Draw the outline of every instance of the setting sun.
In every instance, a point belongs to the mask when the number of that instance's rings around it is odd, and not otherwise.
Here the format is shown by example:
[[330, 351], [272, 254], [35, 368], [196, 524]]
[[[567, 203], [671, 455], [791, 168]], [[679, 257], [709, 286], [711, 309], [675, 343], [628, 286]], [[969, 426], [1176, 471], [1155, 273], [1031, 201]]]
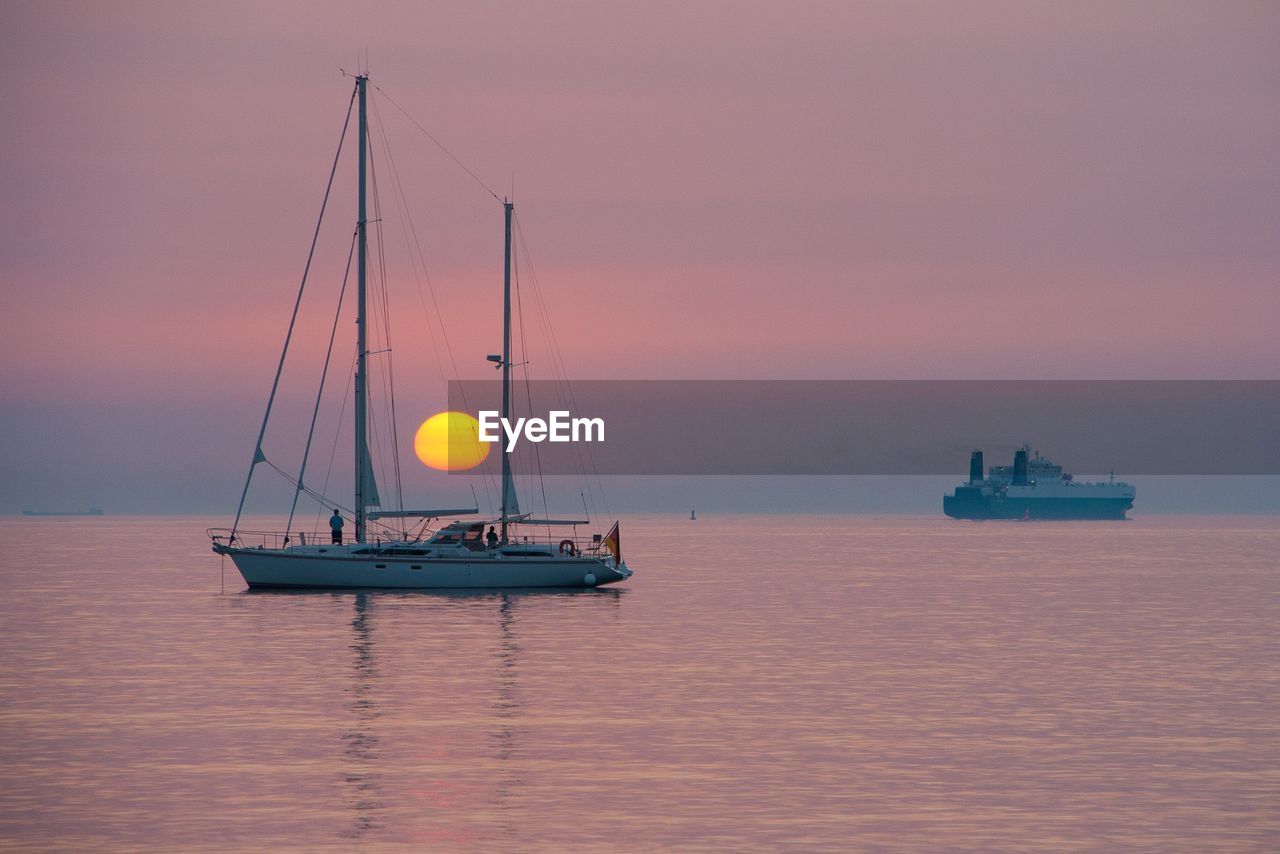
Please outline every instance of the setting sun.
[[426, 466], [442, 471], [462, 471], [473, 468], [483, 462], [489, 454], [490, 444], [479, 440], [479, 427], [477, 419], [464, 412], [446, 411], [432, 416], [422, 424], [415, 435], [414, 444], [415, 453]]

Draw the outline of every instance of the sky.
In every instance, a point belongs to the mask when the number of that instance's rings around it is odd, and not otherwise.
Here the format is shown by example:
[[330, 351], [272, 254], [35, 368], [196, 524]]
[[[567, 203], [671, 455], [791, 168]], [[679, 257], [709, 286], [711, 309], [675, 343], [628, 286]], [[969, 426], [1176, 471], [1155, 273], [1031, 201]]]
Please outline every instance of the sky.
[[[402, 107], [497, 194], [512, 196], [567, 375], [599, 379], [1275, 378], [1280, 358], [1280, 49], [1280, 6], [1273, 3], [714, 3], [78, 3], [5, 1], [0, 64], [8, 84], [0, 110], [0, 199], [7, 226], [0, 235], [0, 427], [0, 512], [96, 503], [121, 512], [226, 513], [235, 508], [353, 84], [341, 72], [366, 67], [432, 284], [414, 278], [403, 224], [393, 225], [392, 160], [380, 161], [401, 423], [408, 428], [443, 406], [448, 377], [487, 376], [483, 357], [500, 346], [501, 206], [398, 111]], [[293, 361], [283, 377], [282, 414], [305, 418], [354, 220], [354, 166], [341, 163]], [[280, 459], [297, 459], [281, 435]], [[419, 492], [434, 483], [412, 469]]]

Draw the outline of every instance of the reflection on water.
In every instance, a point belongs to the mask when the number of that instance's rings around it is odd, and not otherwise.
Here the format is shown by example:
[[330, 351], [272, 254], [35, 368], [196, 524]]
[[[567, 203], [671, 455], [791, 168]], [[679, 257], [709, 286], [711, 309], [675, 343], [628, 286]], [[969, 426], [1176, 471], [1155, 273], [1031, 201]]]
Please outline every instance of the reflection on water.
[[[497, 591], [488, 590], [396, 591], [239, 590], [235, 595], [242, 600], [268, 599], [308, 601], [320, 599], [350, 607], [350, 685], [346, 687], [348, 719], [340, 736], [344, 745], [341, 775], [353, 821], [340, 835], [360, 840], [385, 827], [387, 810], [382, 793], [382, 756], [377, 725], [387, 698], [382, 697], [377, 643], [379, 612], [394, 614], [397, 608], [443, 606], [451, 612], [461, 608], [478, 628], [492, 627], [492, 639], [473, 652], [472, 666], [490, 683], [490, 724], [483, 740], [493, 761], [490, 802], [494, 815], [486, 836], [518, 845], [520, 841], [519, 827], [510, 814], [510, 805], [517, 800], [524, 775], [515, 759], [520, 758], [519, 731], [520, 718], [518, 613], [523, 604], [576, 600], [593, 609], [617, 607], [629, 591], [624, 588], [552, 590], [536, 589]], [[433, 781], [420, 792], [425, 806], [456, 810], [462, 803], [481, 794], [483, 788], [470, 785], [453, 773]], [[468, 833], [438, 832], [416, 841], [459, 844], [473, 838]], [[408, 711], [391, 709], [392, 716]]]
[[501, 817], [503, 838], [513, 842], [517, 841], [514, 826], [510, 823], [509, 808], [513, 793], [520, 785], [519, 770], [510, 762], [518, 748], [516, 736], [520, 707], [517, 691], [518, 668], [517, 659], [519, 648], [514, 629], [513, 596], [502, 592], [498, 598], [498, 623], [500, 634], [497, 652], [496, 687], [496, 698], [493, 706], [497, 724], [494, 737], [499, 764], [495, 786], [495, 803]]
[[358, 592], [353, 595], [354, 615], [351, 624], [353, 639], [351, 646], [353, 654], [351, 700], [349, 707], [354, 717], [353, 726], [343, 737], [346, 742], [344, 780], [352, 787], [355, 821], [351, 835], [358, 838], [368, 830], [378, 827], [377, 814], [381, 808], [377, 769], [378, 739], [372, 727], [378, 716], [375, 694], [378, 674], [374, 658], [369, 609], [370, 593]]
[[235, 583], [219, 596], [218, 562], [202, 549], [203, 520], [0, 521], [0, 615], [6, 654], [0, 658], [0, 842], [41, 849], [394, 847], [487, 850], [513, 848], [864, 848], [1261, 850], [1279, 838], [1280, 636], [1279, 526], [1276, 519], [1140, 519], [1126, 524], [970, 524], [928, 519], [705, 517], [692, 538], [686, 523], [628, 521], [637, 576], [627, 585], [602, 590], [482, 592], [241, 592]]

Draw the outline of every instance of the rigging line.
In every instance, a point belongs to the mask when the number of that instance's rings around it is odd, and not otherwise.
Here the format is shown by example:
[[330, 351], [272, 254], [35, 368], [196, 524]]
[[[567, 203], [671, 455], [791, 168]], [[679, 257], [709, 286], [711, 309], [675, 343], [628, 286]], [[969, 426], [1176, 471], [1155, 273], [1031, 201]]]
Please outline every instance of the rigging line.
[[[594, 480], [588, 468], [588, 454], [592, 454], [589, 460], [594, 470], [594, 455], [589, 447], [585, 449], [573, 446], [573, 458], [576, 465], [580, 484], [584, 487], [591, 500], [591, 509], [588, 515], [597, 516], [597, 493], [599, 493], [599, 500], [607, 506], [604, 514], [608, 515], [607, 502], [604, 497], [603, 488], [599, 482], [598, 473]], [[580, 410], [572, 385], [562, 364], [554, 365], [559, 370], [552, 370], [568, 409]], [[551, 337], [547, 347], [553, 352], [553, 361], [559, 355], [555, 351], [554, 333], [549, 329], [544, 332]], [[544, 307], [544, 320], [548, 328], [551, 323], [545, 317], [550, 314]]]
[[[550, 315], [523, 231], [518, 214], [515, 218], [517, 238], [526, 258], [534, 288], [534, 293], [544, 323], [552, 365], [553, 374], [558, 372], [567, 400], [575, 410], [579, 409], [564, 363], [551, 322]], [[592, 492], [592, 475], [607, 516], [612, 516], [590, 444], [588, 442], [584, 450], [591, 467], [591, 477], [586, 471], [585, 465], [582, 466], [582, 482], [586, 485], [588, 492]], [[582, 465], [580, 456], [578, 465]]]
[[[390, 306], [382, 214], [376, 171], [371, 168], [374, 179], [374, 201], [379, 219], [376, 230], [382, 295], [382, 318], [384, 329], [385, 345], [387, 349], [386, 360], [386, 382], [390, 412], [390, 422], [393, 448], [392, 461], [395, 479], [397, 506], [400, 511], [404, 509], [402, 476], [400, 464], [398, 429], [395, 393], [394, 366], [394, 352], [391, 339]], [[371, 151], [370, 162], [372, 168], [374, 161]], [[374, 111], [377, 117], [377, 107], [375, 102]], [[386, 144], [384, 132], [384, 148]]]
[[[384, 485], [395, 483], [395, 504], [379, 503], [381, 507], [399, 506], [403, 510], [402, 484], [399, 475], [398, 434], [394, 422], [394, 399], [393, 354], [390, 344], [389, 313], [389, 301], [385, 260], [385, 248], [382, 234], [378, 232], [377, 251], [379, 258], [379, 264], [374, 274], [373, 310], [376, 317], [381, 319], [382, 325], [374, 324], [375, 336], [381, 335], [379, 340], [386, 345], [378, 351], [387, 357], [387, 366], [379, 374], [384, 391], [381, 401], [382, 415], [387, 418], [391, 440], [391, 448], [388, 454], [383, 452], [382, 437], [377, 431], [376, 422], [374, 430], [375, 451]], [[380, 214], [380, 203], [374, 178], [374, 203]], [[395, 479], [386, 476], [389, 464]], [[373, 414], [376, 420], [377, 413], [376, 409]]]
[[551, 359], [553, 379], [566, 396], [565, 402], [569, 402], [568, 395], [571, 390], [568, 386], [567, 372], [563, 366], [563, 360], [559, 352], [550, 320], [550, 311], [546, 305], [527, 244], [517, 217], [517, 233], [530, 268], [536, 307], [539, 312], [540, 327], [548, 353]]
[[[334, 439], [324, 481], [321, 492], [326, 493], [337, 451], [338, 442], [340, 438], [345, 416], [345, 409], [350, 395], [358, 358], [353, 358], [348, 373], [348, 381], [335, 426]], [[325, 505], [321, 504], [318, 508], [312, 531], [313, 535], [319, 533], [320, 521]]]
[[[425, 256], [408, 203], [395, 158], [390, 146], [390, 141], [377, 104], [377, 99], [373, 99], [375, 119], [378, 123], [390, 170], [397, 193], [395, 197], [404, 216], [402, 227], [408, 226], [404, 234], [411, 258], [416, 258], [418, 265], [411, 265], [420, 302], [428, 328], [432, 329], [432, 321], [439, 325], [442, 340], [454, 378], [457, 382], [464, 410], [470, 411], [471, 407], [457, 365], [432, 279], [425, 260]], [[492, 462], [487, 457], [481, 466], [481, 482], [491, 509], [495, 507], [494, 497], [497, 493], [497, 476]], [[428, 309], [422, 290], [423, 277], [426, 281], [434, 312]], [[431, 341], [433, 352], [440, 366], [443, 380], [443, 364], [432, 335]], [[414, 245], [408, 246], [410, 234]], [[417, 274], [421, 266], [422, 279]]]
[[263, 460], [266, 464], [288, 482], [296, 486], [313, 498], [319, 500], [323, 499], [328, 506], [345, 511], [349, 514], [354, 514], [353, 510], [310, 488], [297, 481], [289, 474], [270, 460]]
[[[559, 392], [561, 403], [574, 410], [579, 407], [572, 403], [568, 387], [567, 377], [561, 377], [555, 361], [556, 351], [553, 333], [548, 319], [549, 313], [544, 304], [536, 274], [530, 261], [530, 270], [533, 277], [535, 306], [540, 309], [538, 315], [543, 341], [548, 353], [552, 367], [552, 382]], [[575, 446], [570, 447], [571, 457], [575, 463], [580, 483], [589, 491], [594, 492], [587, 478], [586, 464], [583, 459], [581, 450]], [[529, 261], [529, 255], [526, 245], [522, 247]], [[588, 511], [588, 517], [595, 515], [593, 511]]]
[[[345, 511], [349, 514], [354, 515], [354, 510], [334, 500], [328, 496], [302, 484], [281, 468], [269, 460], [263, 461], [284, 479], [290, 483], [298, 487], [310, 497], [318, 501], [323, 501], [326, 506]], [[371, 520], [369, 525], [382, 529], [382, 533], [393, 533], [394, 529], [381, 522]]]
[[[441, 338], [454, 378], [458, 377], [457, 366], [443, 321], [435, 291], [420, 242], [417, 237], [416, 229], [390, 141], [390, 135], [385, 126], [376, 97], [372, 102], [381, 142], [385, 151], [394, 189], [393, 198], [401, 215], [401, 231], [410, 260], [410, 266], [423, 315], [438, 374], [442, 383], [447, 382], [444, 369], [445, 359], [441, 354], [434, 332], [435, 325], [439, 324]], [[422, 287], [422, 278], [425, 277], [436, 309], [434, 314], [428, 309]], [[464, 407], [468, 408], [464, 393]]]
[[[530, 375], [527, 365], [529, 361], [527, 354], [528, 338], [524, 315], [518, 263], [520, 253], [517, 251], [514, 256], [516, 267], [516, 279], [518, 314], [522, 353], [521, 362], [526, 365], [524, 375], [525, 379], [526, 397], [532, 411], [532, 401]], [[550, 516], [540, 458], [540, 449], [535, 445], [534, 454], [537, 464], [540, 490], [542, 494], [544, 505], [544, 510]], [[570, 448], [570, 454], [573, 455], [574, 449]]]
[[[455, 380], [460, 380], [460, 375], [432, 279], [425, 260], [425, 256], [407, 200], [394, 156], [390, 149], [389, 136], [383, 123], [377, 99], [373, 99], [374, 115], [379, 124], [391, 171], [398, 194], [397, 199], [402, 208], [407, 226], [406, 241], [411, 233], [418, 263], [413, 269], [419, 300], [430, 329], [433, 321], [439, 325], [442, 340]], [[493, 496], [496, 491], [496, 478], [491, 460], [486, 460], [481, 467], [481, 482], [492, 509]], [[435, 310], [434, 314], [427, 308], [426, 300], [422, 292], [422, 282], [418, 275], [418, 266], [420, 266]], [[464, 409], [471, 409], [464, 386], [459, 385]], [[442, 363], [433, 336], [431, 345], [438, 361]], [[379, 93], [393, 99], [379, 88]], [[403, 112], [403, 108], [394, 105]]]
[[[383, 209], [378, 189], [378, 169], [375, 164], [374, 153], [370, 145], [369, 158], [369, 169], [374, 197], [374, 214], [376, 218], [374, 234], [376, 244], [375, 253], [378, 258], [378, 267], [375, 275], [374, 304], [374, 314], [382, 323], [374, 325], [374, 335], [380, 334], [381, 347], [387, 360], [387, 368], [378, 372], [383, 388], [383, 414], [388, 417], [392, 439], [392, 470], [397, 477], [393, 481], [387, 478], [387, 458], [381, 450], [381, 437], [375, 433], [374, 442], [377, 446], [383, 484], [394, 483], [397, 489], [397, 503], [391, 505], [403, 508], [403, 498], [399, 494], [399, 440], [393, 415], [396, 398], [396, 389], [393, 384], [392, 365], [392, 342], [390, 338], [390, 305], [387, 294], [387, 254], [383, 240]], [[379, 494], [379, 508], [388, 506], [380, 502], [381, 494]]]
[[[412, 216], [391, 146], [389, 134], [382, 119], [378, 100], [373, 99], [373, 113], [377, 124], [378, 138], [385, 154], [393, 189], [392, 197], [400, 214], [401, 232], [410, 261], [410, 267], [425, 320], [428, 335], [440, 380], [445, 383], [444, 364], [433, 330], [433, 316], [427, 308], [425, 297], [422, 292], [422, 277], [419, 273], [419, 264], [431, 290], [433, 303], [436, 299], [421, 247], [417, 240], [415, 227], [412, 241], [410, 237], [410, 229], [413, 225]], [[445, 328], [437, 310], [436, 322], [441, 325], [441, 336], [456, 379], [457, 370]], [[398, 453], [395, 457], [398, 489], [403, 510], [403, 490], [399, 486], [400, 471]], [[393, 426], [398, 428], [398, 417], [395, 411], [395, 397], [391, 396]], [[389, 369], [393, 371], [393, 363], [389, 363]], [[380, 193], [374, 197], [380, 201]], [[415, 256], [415, 242], [418, 248]], [[396, 440], [398, 446], [398, 434]]]
[[333, 322], [314, 407], [298, 477], [298, 487], [295, 491], [285, 530], [287, 538], [292, 525], [305, 473], [317, 421], [318, 414], [332, 354], [345, 293], [349, 280], [354, 253], [359, 232], [357, 230], [353, 235]]
[[421, 124], [409, 114], [406, 110], [378, 85], [374, 82], [374, 87], [379, 92], [437, 146], [443, 152], [471, 177], [474, 181], [500, 203], [502, 203], [502, 199], [470, 169]]
[[[564, 362], [552, 324], [550, 311], [533, 263], [531, 253], [528, 247], [519, 218], [517, 216], [517, 234], [526, 257], [534, 287], [534, 291], [553, 363], [553, 374], [557, 372], [567, 400], [575, 410], [579, 408]], [[594, 493], [598, 492], [606, 514], [612, 516], [591, 447], [589, 444], [583, 449], [573, 449], [577, 452], [576, 458], [580, 467], [581, 478], [594, 502]], [[582, 453], [590, 464], [592, 472], [588, 474], [586, 465], [583, 461]]]
[[[442, 382], [446, 381], [444, 370], [445, 360], [442, 356], [434, 332], [435, 325], [439, 325], [441, 341], [454, 379], [459, 380], [459, 372], [432, 279], [426, 263], [425, 257], [391, 145], [389, 133], [382, 118], [377, 98], [372, 100], [374, 116], [392, 180], [393, 198], [401, 215], [401, 231], [411, 262], [410, 266], [439, 376]], [[481, 468], [481, 482], [491, 508], [496, 488], [491, 463], [486, 460]], [[422, 286], [425, 277], [435, 313], [428, 309]], [[465, 390], [460, 387], [464, 409], [470, 409]], [[473, 496], [479, 506], [473, 483], [469, 483]]]
[[404, 248], [410, 258], [410, 269], [413, 275], [413, 283], [417, 288], [417, 296], [422, 307], [422, 315], [426, 320], [426, 328], [431, 346], [431, 353], [435, 358], [436, 373], [440, 375], [440, 382], [446, 382], [444, 374], [444, 361], [435, 342], [435, 332], [430, 312], [426, 308], [426, 297], [422, 296], [422, 279], [418, 270], [420, 262], [430, 285], [430, 274], [426, 274], [426, 261], [422, 257], [421, 245], [417, 255], [413, 254], [413, 241], [416, 241], [416, 234], [410, 240], [410, 226], [412, 222], [412, 216], [408, 210], [408, 201], [404, 193], [395, 156], [390, 148], [390, 136], [381, 119], [381, 111], [378, 107], [378, 100], [374, 99], [374, 117], [377, 121], [383, 147], [387, 152], [387, 161], [396, 191], [393, 196], [401, 218], [401, 233], [404, 239]]
[[[428, 330], [432, 330], [433, 319], [440, 324], [450, 362], [453, 363], [452, 351], [448, 344], [447, 333], [440, 318], [437, 305], [437, 315], [433, 317], [426, 307], [424, 298], [421, 291], [421, 280], [418, 269], [420, 264], [432, 293], [433, 303], [435, 303], [435, 293], [416, 232], [395, 159], [390, 147], [389, 135], [386, 131], [376, 99], [373, 99], [374, 115], [380, 130], [396, 192], [394, 196], [403, 218], [401, 225], [411, 263], [410, 267], [413, 273]], [[431, 343], [442, 381], [444, 380], [443, 363], [436, 345], [434, 333], [431, 334]], [[409, 231], [413, 230], [413, 240], [411, 245]], [[414, 243], [417, 248], [417, 254], [414, 253]], [[454, 369], [456, 377], [456, 363]]]
[[313, 237], [284, 343], [255, 447], [254, 455], [248, 472], [232, 530], [233, 537], [238, 526], [255, 467], [262, 457], [262, 444], [282, 372], [314, 254], [345, 138], [350, 124], [350, 117], [358, 89], [358, 83], [352, 93], [329, 178], [323, 198]]
[[[513, 253], [512, 262], [516, 294], [516, 310], [519, 328], [522, 369], [526, 394], [526, 398], [529, 414], [533, 413], [532, 395], [527, 347], [527, 338], [520, 283], [519, 253]], [[544, 519], [551, 517], [546, 494], [545, 483], [540, 458], [540, 443], [534, 443], [534, 458], [543, 504]], [[548, 538], [552, 536], [551, 527], [547, 526]]]

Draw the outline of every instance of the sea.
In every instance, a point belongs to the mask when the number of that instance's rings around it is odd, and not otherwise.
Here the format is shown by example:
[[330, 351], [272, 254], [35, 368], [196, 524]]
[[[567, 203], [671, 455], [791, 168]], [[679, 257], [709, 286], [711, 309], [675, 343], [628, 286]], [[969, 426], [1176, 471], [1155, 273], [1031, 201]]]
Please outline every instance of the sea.
[[[1124, 522], [959, 522], [939, 517], [718, 515], [702, 510], [696, 522], [683, 514], [622, 518], [622, 550], [635, 575], [620, 586], [574, 592], [248, 592], [233, 566], [212, 553], [203, 529], [227, 519], [186, 517], [0, 519], [0, 848], [37, 851], [664, 850], [1280, 851], [1280, 517], [1140, 516]], [[270, 529], [280, 522], [258, 518], [243, 526]]]

